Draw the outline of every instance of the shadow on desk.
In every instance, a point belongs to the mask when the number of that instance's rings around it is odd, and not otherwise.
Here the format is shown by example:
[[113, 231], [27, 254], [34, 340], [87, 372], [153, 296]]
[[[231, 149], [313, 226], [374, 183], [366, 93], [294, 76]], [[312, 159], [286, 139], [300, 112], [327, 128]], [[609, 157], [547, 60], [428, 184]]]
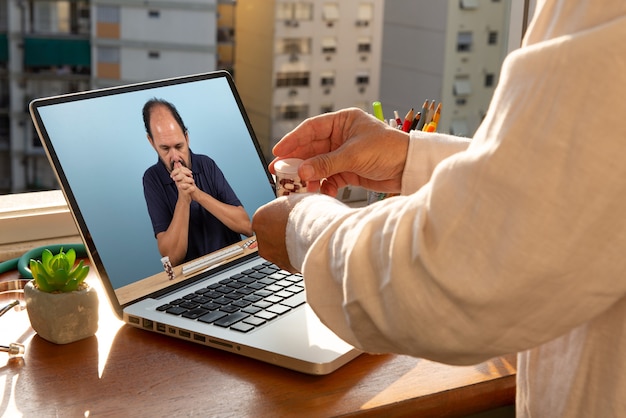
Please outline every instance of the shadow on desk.
[[[30, 341], [25, 365], [10, 367], [6, 378], [13, 382], [16, 408], [25, 416], [177, 416], [258, 416], [289, 417], [352, 415], [389, 416], [463, 416], [467, 413], [510, 404], [514, 395], [514, 381], [501, 382], [505, 388], [495, 391], [480, 386], [494, 381], [476, 382], [470, 375], [493, 373], [493, 369], [514, 367], [504, 359], [473, 367], [453, 368], [460, 372], [452, 379], [446, 371], [449, 367], [423, 360], [402, 356], [364, 354], [332, 374], [325, 376], [306, 375], [229, 353], [122, 325], [112, 340], [108, 354], [96, 336], [60, 347], [35, 336]], [[463, 391], [455, 391], [454, 385], [462, 387]]]

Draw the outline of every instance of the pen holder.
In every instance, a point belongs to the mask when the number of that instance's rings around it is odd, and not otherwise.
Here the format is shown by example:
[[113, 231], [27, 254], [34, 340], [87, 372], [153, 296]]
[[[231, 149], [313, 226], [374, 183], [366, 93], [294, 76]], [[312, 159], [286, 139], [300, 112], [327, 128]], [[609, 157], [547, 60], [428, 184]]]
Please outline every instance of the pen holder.
[[306, 182], [301, 179], [298, 174], [298, 168], [303, 160], [295, 158], [290, 158], [277, 161], [274, 165], [276, 176], [276, 193], [277, 197], [288, 195], [294, 193], [303, 193], [307, 192]]

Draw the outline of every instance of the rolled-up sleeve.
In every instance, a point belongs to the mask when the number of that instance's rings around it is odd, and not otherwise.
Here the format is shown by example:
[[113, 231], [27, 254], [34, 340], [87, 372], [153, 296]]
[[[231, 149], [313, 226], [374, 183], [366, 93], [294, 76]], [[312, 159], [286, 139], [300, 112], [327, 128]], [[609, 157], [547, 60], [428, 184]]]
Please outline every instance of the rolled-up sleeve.
[[[299, 202], [290, 215], [286, 233], [290, 259], [304, 273], [308, 301], [322, 321], [342, 338], [365, 351], [403, 353], [454, 364], [475, 363], [499, 355], [533, 347], [554, 338], [601, 313], [625, 295], [626, 283], [621, 277], [626, 268], [622, 249], [626, 248], [626, 140], [626, 127], [622, 115], [608, 110], [622, 102], [626, 92], [625, 56], [598, 50], [598, 30], [607, 46], [620, 44], [626, 33], [624, 22], [613, 22], [602, 27], [530, 46], [508, 56], [489, 113], [469, 144], [442, 136], [413, 135], [403, 182], [403, 194], [360, 209], [352, 209], [328, 197], [313, 195]], [[589, 103], [601, 103], [608, 111], [581, 123], [580, 109], [589, 109]], [[594, 83], [599, 68], [616, 83]]]

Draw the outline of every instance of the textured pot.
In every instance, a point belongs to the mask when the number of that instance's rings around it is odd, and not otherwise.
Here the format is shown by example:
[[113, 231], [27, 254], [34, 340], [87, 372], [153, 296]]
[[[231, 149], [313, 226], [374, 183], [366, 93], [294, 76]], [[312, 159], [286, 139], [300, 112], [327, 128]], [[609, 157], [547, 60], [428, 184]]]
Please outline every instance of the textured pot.
[[24, 291], [26, 306], [31, 325], [38, 335], [48, 341], [58, 344], [65, 344], [80, 340], [94, 335], [98, 328], [98, 298], [96, 290], [90, 286], [83, 290], [64, 293], [49, 293], [40, 291], [34, 286], [34, 282], [30, 281], [26, 284]]

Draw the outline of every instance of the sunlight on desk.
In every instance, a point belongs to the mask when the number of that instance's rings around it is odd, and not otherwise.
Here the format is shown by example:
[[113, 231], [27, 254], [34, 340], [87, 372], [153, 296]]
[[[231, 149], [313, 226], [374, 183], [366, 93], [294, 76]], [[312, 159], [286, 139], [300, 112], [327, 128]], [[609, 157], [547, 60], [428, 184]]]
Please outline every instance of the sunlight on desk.
[[[26, 346], [24, 359], [17, 363], [0, 356], [0, 416], [237, 416], [273, 417], [277, 416], [320, 417], [343, 416], [424, 416], [457, 417], [515, 403], [515, 356], [508, 356], [470, 367], [453, 367], [405, 356], [363, 354], [330, 375], [314, 376], [299, 373], [226, 352], [124, 325], [114, 314], [98, 280], [90, 281], [99, 290], [100, 306], [99, 329], [94, 337], [64, 345], [50, 343], [37, 336], [30, 326], [26, 311], [9, 311], [0, 320], [0, 345], [18, 341]], [[0, 281], [11, 274], [0, 274]]]
[[456, 388], [470, 388], [474, 385], [490, 382], [495, 379], [502, 378], [515, 374], [514, 357], [506, 358], [499, 358], [474, 366], [450, 366], [446, 369], [442, 369], [439, 364], [423, 359], [413, 359], [415, 366], [410, 370], [382, 389], [378, 394], [363, 405], [361, 409], [368, 410], [397, 402], [403, 401], [403, 394], [410, 392], [415, 397], [426, 397], [452, 390]]

